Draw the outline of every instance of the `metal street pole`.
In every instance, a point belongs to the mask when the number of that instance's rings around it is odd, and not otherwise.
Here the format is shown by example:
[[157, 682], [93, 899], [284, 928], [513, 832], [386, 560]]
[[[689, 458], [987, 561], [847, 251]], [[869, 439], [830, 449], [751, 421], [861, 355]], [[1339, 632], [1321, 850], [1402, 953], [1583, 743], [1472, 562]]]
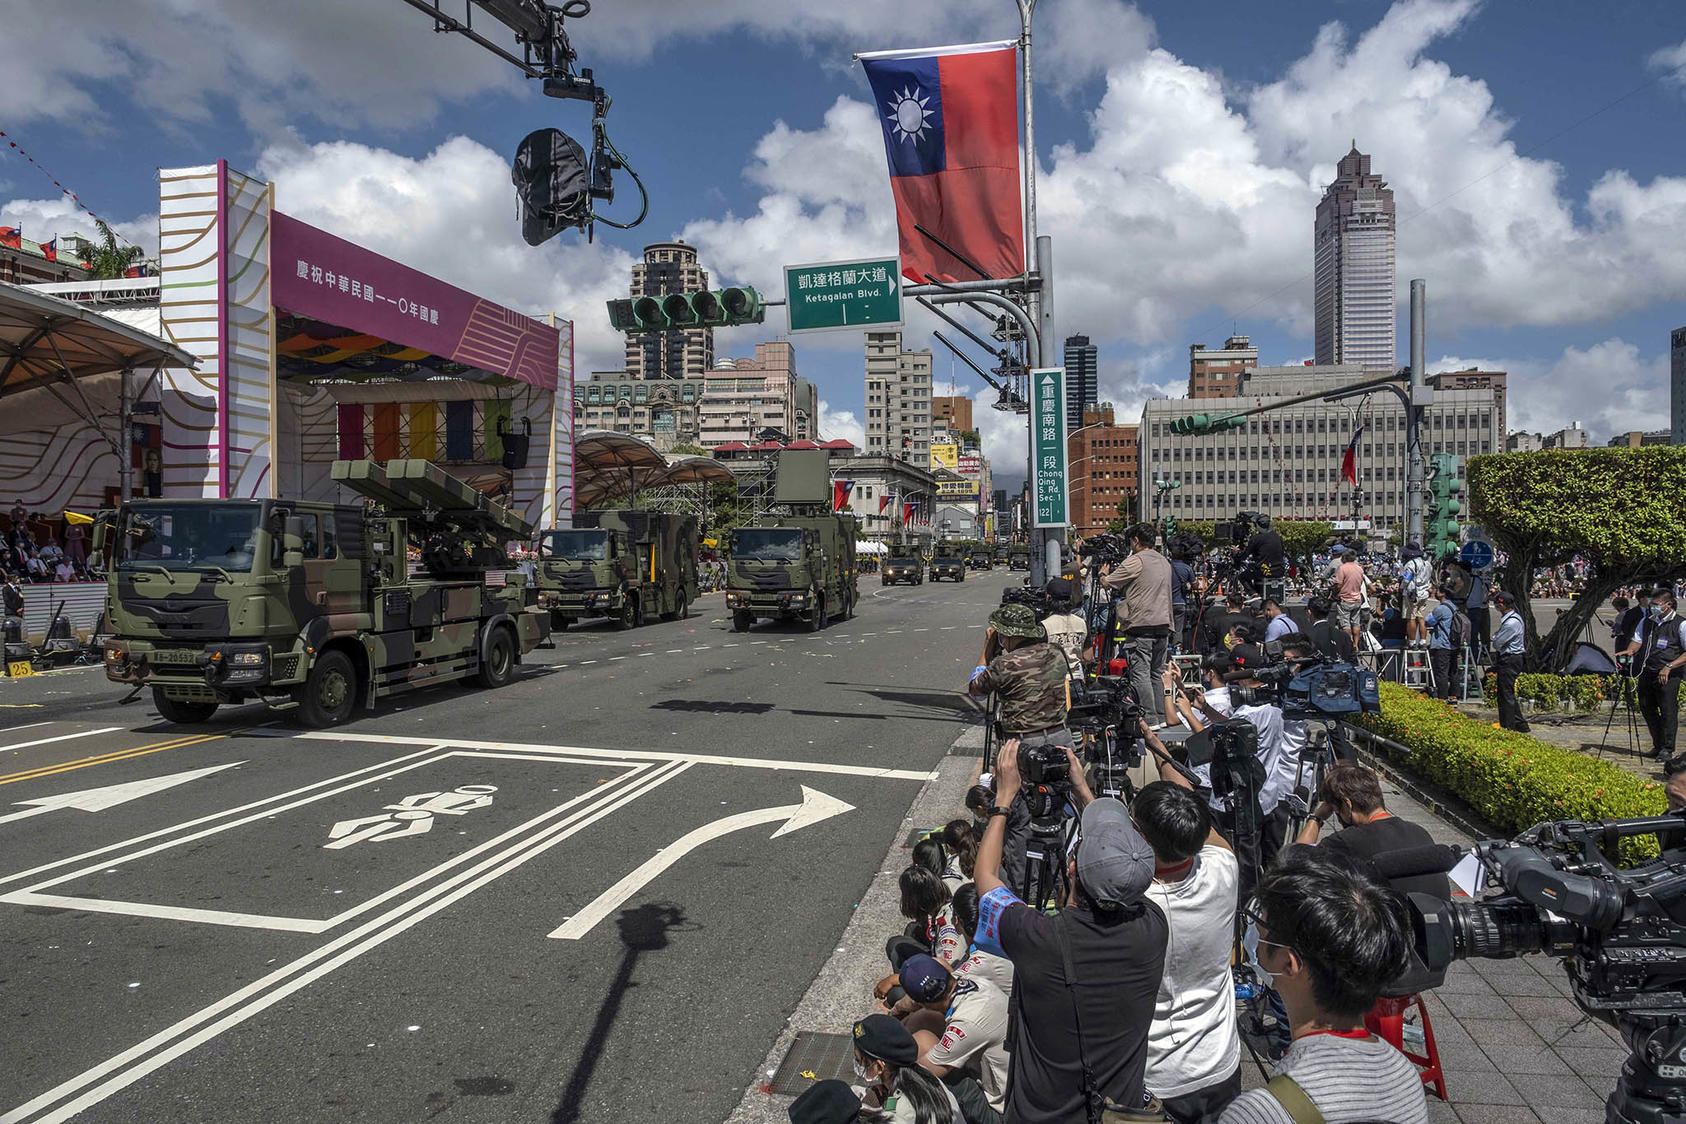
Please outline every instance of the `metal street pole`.
[[1048, 272], [1048, 267], [1041, 262], [1037, 228], [1033, 90], [1032, 43], [1031, 30], [1036, 0], [1017, 0], [1021, 21], [1021, 54], [1023, 74], [1025, 167], [1024, 172], [1026, 244], [1032, 255], [1027, 264], [1030, 270]]
[[1421, 278], [1410, 281], [1410, 399], [1406, 408], [1407, 480], [1404, 541], [1422, 544], [1424, 531], [1423, 520], [1426, 460], [1420, 437], [1420, 428], [1424, 408], [1433, 402], [1433, 389], [1426, 383], [1425, 364], [1426, 336], [1426, 283]]

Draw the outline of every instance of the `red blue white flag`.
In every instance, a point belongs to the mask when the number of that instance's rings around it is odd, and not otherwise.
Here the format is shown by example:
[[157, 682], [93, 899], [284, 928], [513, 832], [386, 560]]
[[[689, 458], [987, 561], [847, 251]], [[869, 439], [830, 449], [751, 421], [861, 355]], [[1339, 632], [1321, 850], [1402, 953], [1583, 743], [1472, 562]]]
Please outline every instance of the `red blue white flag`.
[[45, 260], [52, 262], [57, 262], [57, 242], [56, 238], [46, 243], [41, 243], [40, 247]]
[[897, 212], [903, 275], [910, 280], [967, 281], [1023, 274], [1025, 261], [1017, 105], [1016, 46], [1011, 41], [861, 54], [884, 137]]
[[1365, 426], [1361, 424], [1354, 433], [1344, 454], [1341, 469], [1341, 476], [1355, 487], [1357, 483], [1356, 470], [1356, 451]]

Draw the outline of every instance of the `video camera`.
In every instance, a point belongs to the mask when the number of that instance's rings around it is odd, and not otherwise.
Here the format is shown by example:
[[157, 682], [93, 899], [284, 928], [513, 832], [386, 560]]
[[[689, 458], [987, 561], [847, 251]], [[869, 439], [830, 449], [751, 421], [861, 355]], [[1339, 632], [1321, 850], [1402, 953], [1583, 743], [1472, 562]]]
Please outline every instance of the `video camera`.
[[1112, 565], [1127, 558], [1131, 552], [1130, 544], [1121, 536], [1109, 533], [1101, 533], [1082, 540], [1078, 550], [1079, 557], [1085, 559], [1095, 559], [1100, 565]]
[[1244, 546], [1255, 530], [1260, 528], [1261, 513], [1242, 511], [1231, 521], [1215, 523], [1213, 529], [1215, 541], [1240, 547]]
[[1008, 586], [1002, 590], [1000, 605], [1015, 604], [1022, 604], [1031, 608], [1040, 621], [1055, 613], [1068, 611], [1069, 606], [1056, 604], [1042, 586]]
[[1357, 665], [1313, 656], [1282, 660], [1280, 644], [1266, 644], [1266, 655], [1280, 660], [1250, 671], [1250, 676], [1263, 684], [1257, 687], [1229, 686], [1229, 698], [1235, 706], [1278, 705], [1289, 719], [1326, 721], [1354, 714], [1379, 712], [1379, 679], [1374, 671]]
[[[1440, 970], [1454, 960], [1538, 953], [1561, 957], [1575, 1000], [1584, 1011], [1620, 1029], [1632, 1052], [1607, 1103], [1608, 1121], [1659, 1121], [1678, 1118], [1686, 1093], [1686, 1001], [1686, 815], [1596, 822], [1565, 821], [1536, 825], [1512, 841], [1479, 842], [1473, 852], [1504, 892], [1487, 900], [1447, 902], [1422, 894], [1410, 894], [1418, 955], [1430, 969]], [[1658, 858], [1623, 869], [1616, 861], [1620, 840], [1655, 834], [1663, 851]]]

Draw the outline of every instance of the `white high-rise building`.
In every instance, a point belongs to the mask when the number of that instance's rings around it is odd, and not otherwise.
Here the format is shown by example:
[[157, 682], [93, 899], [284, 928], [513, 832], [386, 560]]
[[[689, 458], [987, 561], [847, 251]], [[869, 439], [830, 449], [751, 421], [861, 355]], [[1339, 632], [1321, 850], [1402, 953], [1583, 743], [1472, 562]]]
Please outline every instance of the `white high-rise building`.
[[930, 350], [903, 351], [900, 331], [870, 332], [866, 333], [865, 360], [865, 407], [864, 431], [868, 455], [886, 455], [924, 467], [929, 464], [932, 427], [932, 354]]
[[1395, 210], [1393, 194], [1380, 176], [1370, 172], [1370, 157], [1357, 151], [1355, 145], [1337, 164], [1337, 179], [1327, 187], [1317, 207], [1314, 234], [1314, 286], [1315, 362], [1320, 365], [1357, 363], [1368, 369], [1391, 370], [1396, 368], [1395, 237]]

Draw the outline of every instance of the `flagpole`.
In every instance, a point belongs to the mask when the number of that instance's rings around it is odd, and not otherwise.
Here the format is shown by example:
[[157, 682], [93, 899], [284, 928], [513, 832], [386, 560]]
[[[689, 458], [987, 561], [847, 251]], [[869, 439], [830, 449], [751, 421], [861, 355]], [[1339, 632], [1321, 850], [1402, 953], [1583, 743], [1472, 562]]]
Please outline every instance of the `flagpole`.
[[1032, 45], [1031, 28], [1036, 0], [1016, 0], [1021, 19], [1021, 50], [1024, 90], [1024, 136], [1026, 164], [1024, 173], [1027, 268], [1033, 272], [1038, 268], [1036, 252], [1037, 229], [1033, 89]]

